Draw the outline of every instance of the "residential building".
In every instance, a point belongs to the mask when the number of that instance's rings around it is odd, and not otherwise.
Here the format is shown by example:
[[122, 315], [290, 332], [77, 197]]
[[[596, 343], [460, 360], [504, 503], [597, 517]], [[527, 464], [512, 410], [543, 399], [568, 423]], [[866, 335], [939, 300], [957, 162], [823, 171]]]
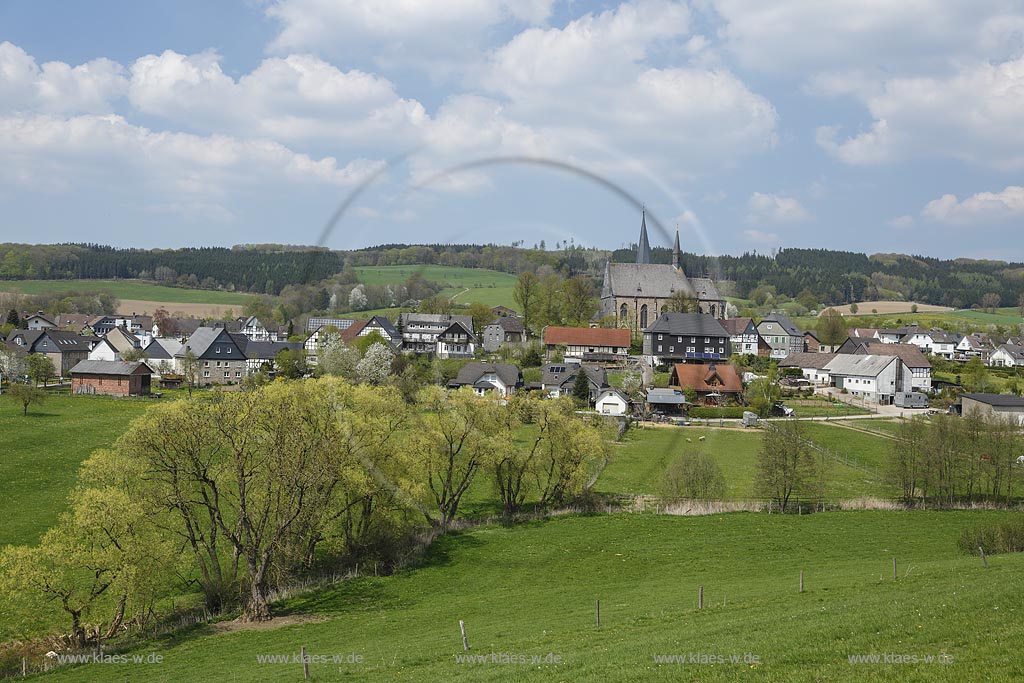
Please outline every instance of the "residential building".
[[340, 331], [345, 329], [355, 322], [355, 319], [349, 318], [315, 317], [309, 317], [306, 322], [306, 331], [310, 333], [322, 327], [330, 325], [336, 328]]
[[980, 333], [975, 332], [961, 337], [955, 349], [955, 358], [966, 360], [974, 356], [980, 356], [983, 363], [988, 364], [992, 353], [995, 347], [991, 339], [988, 334]]
[[449, 388], [471, 387], [477, 394], [482, 396], [489, 392], [497, 392], [500, 396], [507, 398], [518, 390], [524, 385], [522, 371], [514, 364], [496, 363], [470, 362], [463, 365], [460, 369], [456, 378], [449, 383]]
[[760, 322], [757, 327], [759, 333], [771, 347], [770, 357], [778, 359], [782, 359], [793, 353], [798, 353], [804, 351], [804, 339], [803, 332], [783, 314], [777, 313], [771, 313]]
[[731, 346], [732, 355], [761, 355], [762, 348], [769, 348], [762, 340], [752, 318], [728, 318], [720, 321], [722, 326], [728, 334]]
[[629, 411], [630, 402], [626, 396], [620, 391], [614, 388], [608, 388], [601, 392], [595, 402], [595, 410], [602, 415], [619, 416], [626, 415]]
[[82, 360], [70, 370], [72, 389], [72, 394], [99, 394], [115, 396], [144, 396], [150, 394], [152, 374], [151, 368], [145, 362], [135, 362], [92, 360]]
[[525, 329], [521, 318], [509, 315], [501, 315], [484, 328], [482, 334], [482, 345], [485, 351], [493, 353], [504, 347], [513, 347], [522, 343], [525, 339]]
[[830, 374], [830, 384], [866, 401], [887, 404], [893, 403], [896, 393], [913, 391], [911, 371], [898, 356], [838, 354], [823, 368]]
[[163, 375], [166, 367], [166, 373], [174, 374], [178, 369], [175, 356], [183, 348], [183, 343], [176, 339], [167, 338], [165, 339], [154, 339], [144, 350], [144, 355], [150, 367], [158, 374]]
[[93, 345], [92, 349], [88, 352], [87, 360], [102, 361], [117, 361], [121, 360], [121, 353], [112, 343], [104, 337]]
[[1024, 366], [1024, 346], [1009, 344], [1002, 344], [991, 353], [989, 360], [989, 365], [995, 367], [1011, 367]]
[[838, 353], [842, 354], [898, 356], [911, 371], [912, 390], [928, 392], [932, 390], [932, 364], [918, 347], [907, 344], [900, 344], [886, 343], [876, 339], [861, 339], [857, 340], [850, 338], [838, 349]]
[[245, 353], [246, 338], [241, 335], [234, 335], [222, 327], [204, 327], [199, 328], [188, 339], [175, 355], [178, 368], [183, 370], [183, 360], [189, 352], [196, 356], [198, 362], [197, 385], [236, 383], [240, 382], [247, 375], [247, 357]]
[[681, 294], [693, 300], [698, 312], [720, 319], [725, 318], [726, 304], [713, 280], [705, 277], [688, 277], [681, 266], [681, 253], [678, 230], [676, 234], [671, 264], [656, 264], [651, 262], [651, 252], [646, 224], [646, 217], [643, 213], [641, 225], [636, 263], [613, 263], [609, 260], [606, 265], [600, 303], [601, 316], [615, 316], [616, 325], [639, 333], [660, 316], [663, 308], [671, 299]]
[[27, 355], [38, 353], [47, 357], [54, 366], [55, 374], [61, 377], [68, 376], [70, 369], [81, 361], [86, 360], [92, 347], [98, 340], [92, 337], [83, 337], [77, 334], [53, 328], [30, 330], [13, 330], [9, 336], [7, 343], [16, 347]]
[[541, 367], [541, 389], [545, 396], [553, 398], [560, 396], [572, 395], [578, 372], [585, 372], [590, 388], [590, 402], [594, 402], [604, 389], [608, 387], [606, 369], [598, 365], [575, 363], [551, 363]]
[[382, 337], [391, 345], [394, 350], [400, 350], [402, 343], [402, 336], [394, 325], [389, 319], [383, 316], [374, 316], [366, 321], [359, 333], [358, 336], [365, 336], [374, 332], [378, 333]]
[[246, 364], [248, 372], [257, 372], [263, 370], [271, 373], [277, 371], [276, 360], [278, 353], [286, 350], [297, 351], [303, 351], [303, 342], [273, 341], [247, 341], [244, 347], [244, 351], [246, 358]]
[[778, 366], [780, 370], [787, 368], [800, 368], [803, 377], [813, 384], [821, 386], [826, 386], [830, 384], [830, 375], [826, 367], [838, 354], [831, 352], [815, 352], [804, 352], [792, 354], [779, 362]]
[[240, 324], [239, 331], [252, 341], [263, 342], [273, 342], [284, 341], [283, 337], [287, 334], [282, 332], [280, 327], [272, 325], [268, 327], [261, 322], [256, 316], [248, 316], [250, 317], [237, 319]]
[[662, 313], [643, 333], [643, 355], [652, 364], [683, 362], [699, 363], [725, 360], [731, 356], [732, 348], [729, 334], [719, 321], [711, 315], [688, 313]]
[[1006, 419], [1014, 419], [1022, 426], [1024, 426], [1024, 398], [1012, 395], [985, 393], [969, 393], [961, 395], [961, 414], [965, 416], [975, 414], [986, 416], [996, 416]]
[[39, 311], [38, 313], [25, 317], [24, 320], [25, 327], [29, 330], [35, 331], [49, 329], [55, 329], [58, 327], [56, 323], [48, 317], [44, 315], [42, 311]]
[[442, 332], [436, 338], [436, 356], [442, 359], [457, 358], [470, 358], [474, 356], [476, 351], [476, 338], [472, 330], [472, 323], [466, 324], [460, 321], [454, 321]]
[[59, 314], [56, 318], [56, 324], [58, 329], [75, 332], [84, 336], [89, 336], [94, 334], [90, 322], [96, 317], [91, 314], [82, 314], [72, 313], [70, 314]]
[[720, 404], [728, 400], [740, 400], [743, 389], [741, 379], [734, 367], [728, 364], [715, 364], [701, 365], [689, 363], [677, 363], [672, 368], [669, 380], [669, 387], [677, 387], [682, 391], [693, 389], [702, 403], [709, 404]]
[[183, 339], [192, 335], [199, 327], [203, 326], [203, 320], [198, 318], [184, 317], [168, 317], [156, 322], [150, 327], [153, 337], [158, 338], [174, 338]]
[[834, 353], [842, 344], [829, 345], [821, 341], [816, 332], [812, 330], [804, 331], [804, 351], [810, 353]]
[[439, 337], [450, 329], [455, 322], [460, 324], [461, 332], [457, 329], [451, 331], [450, 339], [456, 347], [460, 345], [456, 340], [458, 336], [467, 334], [472, 337], [472, 342], [465, 341], [461, 344], [463, 351], [457, 353], [462, 356], [466, 355], [465, 348], [472, 343], [475, 352], [475, 337], [473, 333], [472, 317], [465, 315], [439, 314], [402, 313], [399, 319], [399, 327], [402, 337], [402, 350], [407, 352], [440, 354]]
[[623, 359], [628, 355], [631, 342], [630, 330], [624, 329], [562, 327], [548, 326], [544, 331], [544, 343], [549, 357], [559, 348], [564, 347], [564, 357], [591, 362], [612, 362]]

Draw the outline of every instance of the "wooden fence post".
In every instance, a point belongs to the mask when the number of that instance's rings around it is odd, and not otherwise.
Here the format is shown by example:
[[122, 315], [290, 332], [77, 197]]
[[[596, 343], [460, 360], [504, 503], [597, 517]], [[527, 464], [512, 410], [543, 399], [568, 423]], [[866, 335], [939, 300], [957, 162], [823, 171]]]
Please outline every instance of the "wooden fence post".
[[799, 575], [799, 592], [802, 593], [804, 592], [804, 571], [805, 570], [801, 569]]
[[978, 547], [981, 557], [983, 561], [984, 568], [988, 569], [988, 566], [987, 559], [982, 546]]
[[897, 558], [893, 557], [893, 581], [897, 580], [898, 576], [897, 571]]
[[596, 600], [596, 627], [600, 627], [600, 599]]
[[698, 609], [703, 609], [704, 603], [704, 590], [703, 586], [699, 586], [698, 599]]
[[309, 662], [306, 655], [306, 651], [305, 646], [301, 646], [301, 657], [303, 665], [304, 677], [305, 681], [310, 679], [309, 668]]
[[468, 652], [469, 648], [468, 643], [466, 632], [463, 620], [460, 620], [459, 623], [464, 651]]

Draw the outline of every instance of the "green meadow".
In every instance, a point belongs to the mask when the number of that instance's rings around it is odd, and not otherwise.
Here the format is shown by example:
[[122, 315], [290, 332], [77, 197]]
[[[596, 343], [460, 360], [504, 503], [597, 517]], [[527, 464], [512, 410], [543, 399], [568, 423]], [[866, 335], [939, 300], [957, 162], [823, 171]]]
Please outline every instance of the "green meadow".
[[355, 268], [361, 281], [367, 284], [399, 284], [415, 274], [421, 274], [425, 279], [447, 285], [438, 295], [451, 298], [455, 303], [464, 304], [478, 302], [491, 306], [501, 305], [515, 309], [516, 305], [513, 298], [513, 291], [517, 276], [490, 270], [448, 266], [428, 265], [417, 266], [368, 266]]
[[19, 292], [26, 294], [46, 294], [72, 292], [76, 293], [106, 291], [118, 299], [178, 303], [236, 305], [244, 305], [249, 295], [243, 293], [171, 287], [135, 280], [80, 280], [34, 280], [0, 281], [0, 291]]

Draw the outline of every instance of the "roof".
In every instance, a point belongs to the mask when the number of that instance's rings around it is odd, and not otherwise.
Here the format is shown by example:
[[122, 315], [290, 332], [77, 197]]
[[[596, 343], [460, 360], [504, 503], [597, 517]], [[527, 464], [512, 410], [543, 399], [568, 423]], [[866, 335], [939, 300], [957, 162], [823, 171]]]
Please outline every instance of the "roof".
[[110, 375], [125, 376], [135, 374], [140, 368], [144, 368], [143, 374], [152, 374], [151, 368], [143, 362], [108, 361], [102, 360], [83, 360], [76, 364], [70, 371], [72, 375], [77, 374], [87, 374]]
[[597, 398], [596, 401], [599, 402], [606, 396], [616, 396], [621, 400], [628, 405], [630, 401], [622, 392], [615, 388], [607, 388], [602, 391]]
[[824, 367], [833, 375], [851, 375], [869, 377], [876, 377], [894, 361], [894, 356], [880, 355], [837, 354], [835, 358]]
[[803, 336], [803, 332], [790, 320], [784, 315], [780, 313], [770, 313], [762, 319], [759, 325], [768, 322], [778, 324], [789, 336]]
[[144, 349], [144, 353], [147, 358], [157, 360], [171, 360], [177, 352], [181, 350], [183, 344], [176, 339], [165, 338], [155, 339]]
[[541, 367], [541, 381], [544, 386], [561, 386], [575, 382], [575, 378], [581, 368], [587, 375], [589, 380], [599, 388], [608, 386], [606, 369], [600, 366], [575, 363], [550, 363]]
[[55, 327], [56, 323], [48, 317], [40, 313], [28, 315], [25, 319], [27, 321], [35, 319], [39, 319], [50, 325]]
[[309, 317], [306, 322], [306, 332], [312, 332], [323, 326], [332, 325], [340, 330], [344, 330], [354, 322], [354, 319], [323, 317]]
[[688, 403], [681, 391], [677, 390], [662, 388], [652, 388], [647, 390], [647, 402], [651, 404], [663, 404], [682, 405]]
[[631, 335], [629, 329], [592, 328], [562, 327], [548, 326], [544, 331], [544, 344], [549, 345], [556, 345], [561, 344], [577, 346], [595, 346], [628, 348], [631, 344]]
[[502, 305], [498, 305], [491, 308], [491, 310], [498, 314], [502, 316], [510, 316], [514, 317], [518, 316], [518, 312], [512, 309]]
[[[681, 364], [674, 364], [670, 382], [675, 379], [679, 387], [691, 387], [700, 393], [718, 392], [742, 392], [742, 382], [733, 365], [711, 364], [707, 365], [697, 364]], [[715, 381], [720, 384], [710, 384]]]
[[876, 335], [878, 334], [879, 330], [875, 328], [851, 328], [849, 337], [863, 338], [877, 338]]
[[891, 344], [869, 339], [858, 340], [850, 339], [839, 348], [839, 354], [851, 354], [885, 356], [898, 356], [909, 368], [932, 368], [931, 363], [918, 346], [909, 344]]
[[966, 398], [992, 406], [997, 407], [1017, 407], [1024, 408], [1024, 397], [1004, 394], [982, 393], [971, 393], [969, 394], [963, 394], [960, 398]]
[[511, 316], [500, 316], [487, 326], [499, 326], [504, 332], [519, 333], [523, 333], [525, 329], [522, 320], [517, 317]]
[[683, 271], [668, 264], [609, 263], [606, 268], [606, 276], [602, 296], [625, 297], [668, 298], [677, 292], [683, 292], [688, 296], [706, 300], [716, 301], [721, 299], [716, 285], [708, 278], [688, 278]]
[[789, 367], [824, 369], [826, 365], [836, 357], [837, 353], [798, 352], [791, 354], [779, 362], [778, 367], [782, 368]]
[[638, 244], [636, 260], [636, 264], [650, 264], [651, 260], [651, 250], [649, 242], [646, 224], [646, 215], [644, 210], [642, 213], [642, 220]]
[[88, 325], [94, 316], [90, 314], [61, 314], [57, 316], [57, 326], [61, 328], [73, 328], [79, 330]]
[[1024, 346], [1011, 344], [1003, 344], [996, 350], [1001, 350], [1008, 354], [1015, 359], [1024, 359]]
[[190, 350], [197, 358], [202, 358], [214, 343], [219, 339], [223, 341], [233, 343], [244, 356], [247, 341], [243, 335], [236, 336], [229, 333], [222, 327], [203, 327], [197, 329], [182, 347], [175, 355], [181, 357]]
[[203, 323], [202, 319], [194, 318], [187, 318], [176, 317], [172, 318], [167, 318], [163, 326], [166, 330], [166, 333], [173, 336], [188, 336], [194, 333]]
[[299, 350], [303, 348], [303, 343], [299, 342], [249, 341], [245, 347], [245, 354], [248, 359], [274, 359], [278, 353], [285, 350]]
[[731, 336], [716, 318], [710, 315], [693, 313], [663, 313], [643, 332], [648, 333], [659, 333], [683, 336], [687, 335], [713, 337], [726, 337]]
[[342, 330], [341, 331], [339, 336], [342, 341], [347, 344], [352, 342], [366, 326], [369, 321], [367, 320], [354, 320], [351, 325]]
[[50, 328], [41, 330], [16, 330], [11, 333], [10, 338], [21, 337], [26, 341], [25, 347], [32, 353], [37, 352], [37, 346], [43, 346], [42, 341], [45, 336], [52, 342], [54, 348], [47, 347], [43, 352], [50, 353], [72, 351], [90, 351], [96, 339], [95, 337], [84, 337], [72, 332]]
[[453, 335], [465, 334], [470, 340], [475, 341], [476, 338], [473, 332], [473, 327], [471, 323], [467, 325], [461, 321], [454, 321], [438, 335], [438, 339], [445, 339]]
[[720, 324], [730, 336], [737, 336], [742, 334], [753, 324], [753, 320], [748, 317], [744, 318], [729, 318], [719, 321]]
[[400, 314], [400, 318], [403, 329], [403, 331], [407, 331], [411, 327], [423, 326], [432, 327], [443, 325], [447, 328], [446, 323], [459, 322], [469, 331], [473, 331], [473, 325], [472, 316], [466, 315], [444, 314], [426, 314], [409, 312]]
[[393, 340], [398, 340], [401, 336], [392, 322], [384, 316], [375, 315], [368, 320], [366, 324], [368, 326], [378, 326]]
[[467, 385], [476, 385], [485, 374], [493, 373], [507, 386], [517, 386], [521, 381], [521, 371], [516, 365], [503, 363], [470, 362], [463, 365], [453, 383], [460, 386]]

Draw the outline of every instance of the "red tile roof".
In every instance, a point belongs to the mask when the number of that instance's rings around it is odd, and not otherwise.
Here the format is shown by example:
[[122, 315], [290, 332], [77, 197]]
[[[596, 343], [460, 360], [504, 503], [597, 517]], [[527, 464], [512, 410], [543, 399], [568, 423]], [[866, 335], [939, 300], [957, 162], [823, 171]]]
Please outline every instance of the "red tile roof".
[[722, 392], [742, 392], [742, 382], [734, 367], [730, 365], [675, 364], [670, 381], [670, 385], [684, 387], [691, 387], [699, 393]]
[[627, 348], [631, 345], [630, 331], [626, 329], [555, 327], [546, 327], [544, 335], [544, 344], [549, 345], [561, 344], [575, 346], [614, 347]]
[[367, 320], [355, 320], [350, 326], [341, 331], [340, 338], [344, 343], [349, 344], [357, 338], [369, 321]]

